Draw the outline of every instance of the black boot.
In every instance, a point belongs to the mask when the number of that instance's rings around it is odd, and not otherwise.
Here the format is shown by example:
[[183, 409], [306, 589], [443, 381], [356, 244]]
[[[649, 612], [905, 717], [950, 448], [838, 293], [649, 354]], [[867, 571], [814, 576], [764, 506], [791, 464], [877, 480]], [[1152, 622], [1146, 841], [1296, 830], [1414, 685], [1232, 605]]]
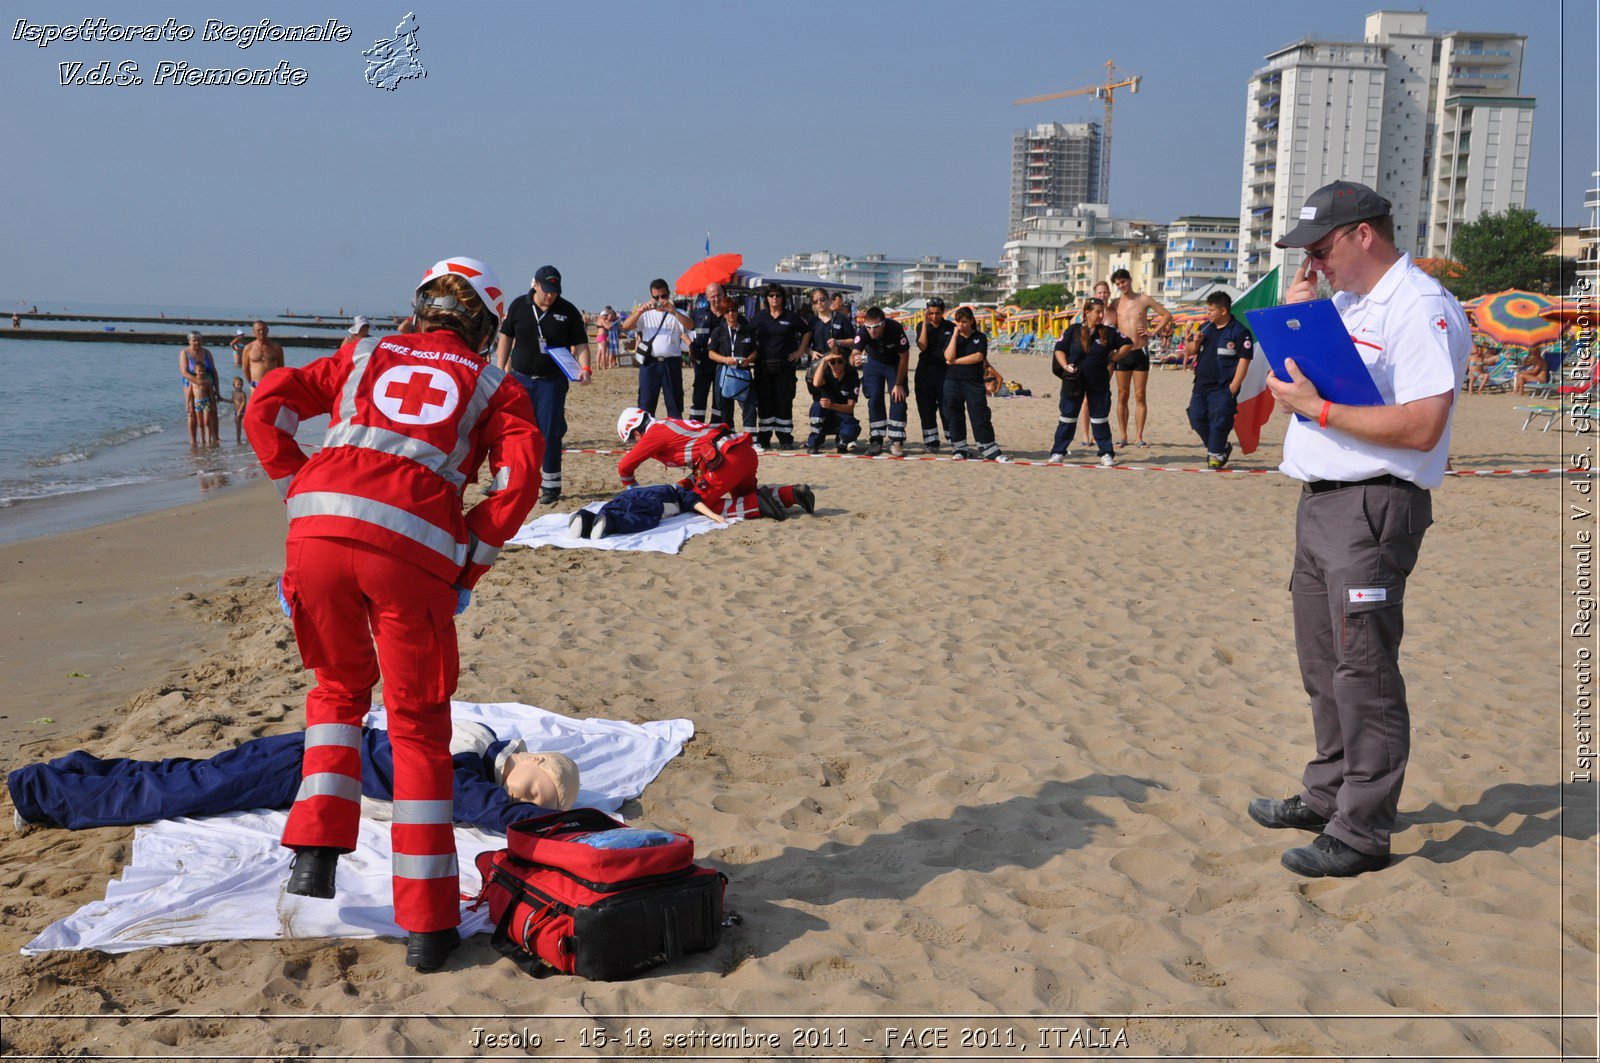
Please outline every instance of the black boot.
[[461, 941], [457, 928], [428, 932], [409, 932], [405, 958], [406, 965], [414, 968], [420, 973], [428, 973], [441, 968]]
[[329, 899], [335, 897], [335, 876], [339, 851], [330, 847], [302, 847], [296, 849], [286, 890], [289, 894], [316, 898]]

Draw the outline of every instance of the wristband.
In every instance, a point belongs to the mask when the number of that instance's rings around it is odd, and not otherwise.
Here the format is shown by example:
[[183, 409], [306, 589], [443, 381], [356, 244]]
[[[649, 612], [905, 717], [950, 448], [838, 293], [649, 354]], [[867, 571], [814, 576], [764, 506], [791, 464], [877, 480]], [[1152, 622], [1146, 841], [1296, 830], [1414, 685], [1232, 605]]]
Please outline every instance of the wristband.
[[1328, 428], [1328, 417], [1333, 404], [1331, 400], [1325, 400], [1318, 418], [1318, 424], [1320, 428]]

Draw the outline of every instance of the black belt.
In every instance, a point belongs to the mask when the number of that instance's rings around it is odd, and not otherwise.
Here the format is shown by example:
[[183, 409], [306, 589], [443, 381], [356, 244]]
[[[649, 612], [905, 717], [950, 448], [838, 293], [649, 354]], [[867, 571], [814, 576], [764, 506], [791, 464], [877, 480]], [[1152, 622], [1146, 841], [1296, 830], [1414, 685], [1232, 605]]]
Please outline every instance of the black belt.
[[1345, 481], [1325, 480], [1311, 481], [1306, 484], [1305, 490], [1311, 493], [1320, 493], [1354, 487], [1401, 485], [1410, 486], [1410, 482], [1390, 473], [1358, 481]]

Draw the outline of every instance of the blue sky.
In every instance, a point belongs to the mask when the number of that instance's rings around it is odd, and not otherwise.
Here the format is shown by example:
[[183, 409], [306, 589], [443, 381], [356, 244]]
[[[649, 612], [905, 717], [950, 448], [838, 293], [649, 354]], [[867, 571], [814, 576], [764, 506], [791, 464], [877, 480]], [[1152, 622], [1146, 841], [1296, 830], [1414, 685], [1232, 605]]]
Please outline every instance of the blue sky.
[[[586, 308], [633, 301], [653, 275], [672, 277], [700, 255], [709, 229], [714, 251], [739, 251], [761, 268], [788, 251], [814, 249], [996, 259], [1006, 231], [1010, 134], [1035, 122], [1099, 120], [1101, 105], [1085, 98], [1016, 108], [1012, 99], [1095, 83], [1107, 58], [1144, 78], [1139, 95], [1117, 96], [1112, 210], [1165, 221], [1182, 214], [1237, 212], [1245, 81], [1268, 51], [1306, 34], [1357, 40], [1374, 1], [1306, 4], [1138, 3], [1137, 24], [1118, 31], [1108, 14], [1121, 6], [1015, 0], [975, 3], [813, 0], [800, 4], [728, 2], [397, 3], [5, 3], [0, 42], [0, 97], [8, 102], [0, 299], [381, 309], [398, 307], [425, 266], [448, 253], [485, 258], [514, 292], [546, 261], [562, 268], [569, 296]], [[1428, 6], [1430, 29], [1516, 30], [1530, 37], [1522, 91], [1538, 97], [1529, 203], [1546, 222], [1576, 224], [1596, 153], [1596, 14], [1593, 0], [1441, 0]], [[102, 15], [116, 22], [318, 22], [337, 17], [354, 32], [349, 43], [55, 43], [45, 48], [11, 38], [17, 21], [64, 24]], [[425, 77], [384, 92], [365, 84], [362, 52], [411, 10], [416, 12]], [[301, 87], [154, 86], [151, 76], [163, 58], [203, 66], [272, 66], [282, 59], [309, 72]], [[126, 87], [59, 86], [58, 62], [136, 61], [146, 84]]]

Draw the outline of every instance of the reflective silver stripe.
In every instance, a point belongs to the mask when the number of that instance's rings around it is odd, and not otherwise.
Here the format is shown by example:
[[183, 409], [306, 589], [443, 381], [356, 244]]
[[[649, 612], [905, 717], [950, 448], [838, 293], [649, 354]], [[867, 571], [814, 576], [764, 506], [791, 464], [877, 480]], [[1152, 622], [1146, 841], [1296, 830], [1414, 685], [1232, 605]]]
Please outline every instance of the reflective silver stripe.
[[379, 343], [379, 339], [375, 337], [368, 337], [357, 344], [352, 354], [352, 369], [346, 380], [341, 396], [339, 415], [340, 421], [349, 421], [354, 419], [356, 412], [355, 399], [371, 355]]
[[407, 824], [448, 824], [452, 822], [453, 802], [448, 800], [394, 800], [392, 822]]
[[330, 449], [343, 446], [350, 446], [398, 456], [417, 462], [459, 488], [465, 484], [465, 477], [445, 453], [426, 441], [388, 429], [347, 422], [329, 426], [324, 438], [324, 447]]
[[1091, 416], [1090, 421], [1091, 424], [1105, 424], [1109, 423], [1109, 417], [1099, 418], [1095, 418]]
[[277, 489], [281, 497], [286, 497], [293, 478], [292, 476], [277, 478], [272, 481], [274, 485]]
[[274, 427], [290, 436], [294, 435], [300, 423], [300, 417], [295, 411], [285, 406], [280, 408], [274, 420]]
[[490, 365], [481, 370], [472, 396], [466, 404], [458, 420], [458, 438], [455, 446], [446, 459], [446, 465], [452, 470], [458, 470], [470, 453], [470, 433], [480, 420], [494, 393], [504, 379], [504, 372]]
[[318, 773], [305, 777], [302, 781], [296, 795], [296, 802], [316, 796], [332, 796], [359, 803], [361, 796], [361, 784], [359, 779], [334, 773]]
[[493, 565], [501, 552], [500, 548], [493, 547], [480, 541], [473, 545], [469, 555], [471, 563], [488, 566]]
[[1062, 416], [1058, 418], [1060, 423], [1065, 424], [1075, 424], [1079, 418], [1075, 417], [1068, 417]]
[[308, 727], [305, 733], [305, 744], [307, 748], [314, 746], [334, 746], [358, 748], [362, 737], [362, 728], [358, 725], [332, 724], [321, 724]]
[[392, 859], [392, 872], [395, 877], [413, 879], [437, 879], [455, 876], [458, 872], [457, 859], [454, 853], [448, 854], [419, 856], [402, 854], [395, 852]]
[[504, 466], [497, 471], [491, 481], [486, 490], [486, 494], [492, 494], [507, 488], [509, 484], [509, 480], [510, 470], [509, 466]]
[[379, 501], [336, 492], [303, 492], [288, 501], [289, 519], [312, 516], [337, 516], [365, 521], [399, 534], [450, 559], [457, 567], [465, 563], [467, 546], [456, 541], [451, 533], [406, 511]]

